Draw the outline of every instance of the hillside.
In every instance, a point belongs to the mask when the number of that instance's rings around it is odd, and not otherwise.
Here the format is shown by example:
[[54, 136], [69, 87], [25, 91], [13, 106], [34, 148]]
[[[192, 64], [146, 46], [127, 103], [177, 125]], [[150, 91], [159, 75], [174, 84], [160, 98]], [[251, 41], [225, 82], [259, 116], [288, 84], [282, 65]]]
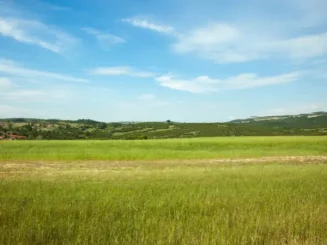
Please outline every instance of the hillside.
[[254, 117], [246, 119], [240, 119], [231, 121], [231, 123], [234, 123], [246, 125], [261, 125], [269, 127], [282, 127], [287, 128], [306, 129], [310, 129], [323, 128], [326, 126], [327, 118], [327, 112], [313, 112], [315, 113], [306, 114], [292, 115], [274, 116], [258, 117]]
[[209, 137], [222, 136], [243, 136], [298, 135], [327, 135], [327, 112], [314, 112], [316, 113], [284, 116], [254, 117], [246, 119], [235, 120], [225, 123], [181, 123], [168, 121], [164, 122], [116, 122], [108, 123], [85, 119], [76, 120], [38, 119], [18, 118], [0, 119], [0, 139], [93, 139], [148, 139], [171, 138]]

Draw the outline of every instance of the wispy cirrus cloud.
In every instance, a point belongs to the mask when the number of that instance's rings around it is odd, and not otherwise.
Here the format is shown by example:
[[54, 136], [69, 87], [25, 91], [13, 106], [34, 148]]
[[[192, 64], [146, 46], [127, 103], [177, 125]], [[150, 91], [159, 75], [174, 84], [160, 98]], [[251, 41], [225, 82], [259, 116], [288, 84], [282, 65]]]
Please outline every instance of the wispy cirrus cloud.
[[201, 57], [222, 63], [239, 62], [245, 62], [257, 57], [256, 51], [246, 45], [249, 43], [241, 44], [244, 42], [241, 31], [228, 24], [222, 23], [210, 23], [208, 26], [194, 29], [189, 32], [183, 34], [172, 46], [173, 50], [178, 54], [194, 53]]
[[60, 102], [70, 97], [67, 95], [70, 94], [66, 92], [66, 91], [58, 89], [48, 88], [46, 88], [41, 89], [16, 89], [3, 92], [0, 91], [0, 95], [2, 100], [9, 101], [17, 101], [21, 103], [40, 102], [44, 103], [45, 102], [55, 101]]
[[13, 10], [12, 11], [10, 7], [8, 11], [0, 12], [0, 35], [4, 37], [13, 39], [19, 42], [26, 44], [37, 46], [56, 53], [63, 53], [75, 46], [78, 43], [78, 39], [72, 35], [59, 29], [59, 28], [52, 26], [46, 24], [41, 21], [35, 19], [27, 18], [20, 17], [19, 11]]
[[0, 60], [0, 73], [6, 74], [15, 77], [21, 77], [33, 79], [38, 80], [42, 80], [47, 79], [44, 81], [63, 81], [70, 82], [85, 83], [89, 81], [86, 79], [63, 74], [51, 72], [32, 69], [26, 68], [21, 65], [18, 63], [11, 60], [1, 59]]
[[248, 73], [242, 74], [225, 79], [219, 80], [219, 81], [224, 89], [245, 89], [257, 87], [267, 86], [280, 84], [289, 83], [297, 80], [302, 76], [301, 72], [294, 72], [290, 73], [272, 76], [260, 76], [256, 74], [252, 73]]
[[106, 49], [110, 48], [114, 45], [125, 43], [126, 41], [124, 38], [108, 33], [89, 27], [83, 27], [85, 28], [81, 28], [81, 30], [90, 35], [94, 36], [102, 47], [102, 48]]
[[156, 77], [155, 80], [158, 81], [161, 86], [176, 90], [184, 91], [194, 93], [206, 93], [213, 92], [221, 90], [231, 90], [246, 89], [265, 86], [287, 83], [295, 81], [300, 78], [301, 74], [297, 72], [285, 74], [280, 75], [263, 77], [251, 73], [241, 74], [227, 78], [223, 79], [217, 79], [211, 78], [207, 76], [202, 76], [191, 79], [183, 79], [175, 78], [171, 76], [164, 76]]
[[4, 77], [0, 77], [0, 91], [4, 91], [11, 88], [15, 86], [13, 82], [12, 82], [10, 78]]
[[161, 77], [156, 77], [155, 80], [158, 81], [161, 86], [176, 90], [189, 92], [194, 93], [206, 93], [210, 92], [217, 91], [217, 89], [214, 85], [218, 82], [215, 80], [205, 76], [187, 80], [183, 79], [175, 78], [171, 76], [159, 76]]
[[146, 29], [160, 33], [171, 35], [176, 35], [175, 28], [169, 25], [156, 23], [150, 21], [142, 18], [133, 17], [135, 18], [128, 18], [121, 20], [124, 22], [130, 24], [135, 27]]
[[178, 30], [173, 26], [162, 23], [158, 24], [143, 18], [138, 17], [123, 19], [123, 21], [130, 24], [135, 27], [147, 29], [156, 32], [170, 35], [174, 38], [171, 47], [173, 51], [178, 54], [192, 54], [203, 59], [210, 60], [216, 63], [221, 64], [244, 63], [253, 61], [268, 60], [306, 61], [327, 55], [327, 33], [326, 26], [327, 16], [324, 11], [327, 7], [327, 2], [324, 0], [306, 0], [270, 1], [273, 6], [282, 6], [286, 9], [280, 13], [271, 13], [274, 19], [268, 18], [263, 13], [269, 13], [272, 11], [266, 7], [260, 6], [255, 2], [250, 0], [246, 5], [247, 9], [254, 12], [258, 12], [257, 17], [249, 18], [249, 16], [243, 17], [239, 14], [233, 19], [217, 19], [217, 17], [208, 16], [205, 21], [199, 22], [196, 26], [185, 24]]
[[147, 71], [143, 71], [132, 67], [126, 66], [117, 66], [113, 67], [101, 67], [95, 68], [90, 71], [90, 74], [94, 75], [111, 76], [125, 76], [140, 77], [145, 78], [150, 77], [154, 77], [155, 75], [154, 73]]
[[[19, 103], [33, 103], [56, 102], [61, 103], [70, 99], [74, 94], [76, 89], [72, 89], [67, 82], [70, 82], [75, 84], [86, 83], [89, 81], [85, 79], [63, 74], [45, 71], [26, 68], [14, 61], [10, 60], [0, 59], [0, 75], [5, 74], [7, 77], [0, 77], [0, 103], [12, 102]], [[58, 82], [64, 82], [58, 85]]]
[[290, 58], [309, 59], [307, 58], [321, 57], [327, 54], [327, 32], [324, 33], [310, 35], [306, 35], [294, 38], [287, 39], [274, 42], [270, 43], [269, 42], [267, 46], [272, 49], [270, 49], [271, 55], [274, 52], [280, 52], [280, 54], [287, 54]]
[[287, 59], [308, 59], [317, 57], [321, 57], [327, 54], [327, 32], [319, 33], [308, 35], [303, 34], [299, 36], [293, 37], [274, 36], [269, 37], [261, 30], [250, 30], [246, 29], [242, 30], [242, 27], [219, 22], [217, 23], [211, 23], [202, 27], [193, 29], [180, 37], [172, 46], [173, 50], [177, 53], [182, 54], [192, 53], [197, 55], [202, 58], [211, 60], [217, 63], [225, 64], [228, 63], [241, 63], [255, 60], [274, 59], [278, 58]]
[[[113, 76], [128, 76], [144, 78], [152, 78], [159, 83], [160, 86], [172, 89], [194, 93], [207, 93], [222, 90], [229, 90], [248, 89], [258, 87], [288, 83], [298, 80], [305, 72], [294, 72], [272, 76], [260, 76], [254, 73], [244, 73], [221, 79], [215, 78], [211, 78], [208, 76], [201, 76], [190, 79], [182, 79], [172, 75], [160, 75], [150, 72], [137, 69], [132, 67], [124, 66], [118, 66], [116, 67], [101, 67], [95, 68], [90, 71], [90, 75]], [[138, 97], [139, 100], [149, 100], [154, 99], [154, 94], [144, 94]]]
[[[12, 60], [4, 59], [0, 59], [0, 104], [11, 103], [19, 104], [34, 103], [46, 103], [50, 102], [63, 103], [71, 98], [74, 93], [74, 91], [67, 82], [75, 83], [87, 83], [88, 80], [64, 74], [27, 68], [21, 64]], [[12, 111], [17, 115], [23, 115], [24, 111]], [[58, 84], [58, 82], [66, 82], [62, 83]]]
[[241, 63], [258, 60], [273, 59], [291, 59], [295, 60], [299, 59], [303, 60], [320, 57], [327, 55], [327, 32], [318, 32], [314, 34], [305, 34], [294, 36], [283, 35], [275, 33], [267, 33], [266, 29], [247, 28], [242, 24], [237, 24], [222, 22], [211, 22], [200, 27], [191, 28], [189, 31], [181, 31], [178, 35], [174, 27], [166, 25], [157, 25], [142, 19], [125, 19], [124, 21], [129, 23], [136, 27], [144, 28], [154, 31], [172, 35], [175, 39], [171, 46], [173, 51], [179, 54], [195, 54], [201, 58], [211, 60], [217, 63], [223, 64], [234, 63]]

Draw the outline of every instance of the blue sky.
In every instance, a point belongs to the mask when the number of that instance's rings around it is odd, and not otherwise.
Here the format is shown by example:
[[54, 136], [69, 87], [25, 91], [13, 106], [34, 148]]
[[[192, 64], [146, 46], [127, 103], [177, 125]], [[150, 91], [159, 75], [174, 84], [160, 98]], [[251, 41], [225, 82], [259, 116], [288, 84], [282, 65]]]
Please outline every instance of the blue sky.
[[327, 27], [327, 0], [249, 0], [245, 1], [197, 0], [56, 0], [0, 0], [0, 117], [29, 117], [71, 119], [88, 118], [104, 121], [160, 121], [169, 119], [175, 121], [214, 122], [254, 116], [292, 114], [327, 110]]

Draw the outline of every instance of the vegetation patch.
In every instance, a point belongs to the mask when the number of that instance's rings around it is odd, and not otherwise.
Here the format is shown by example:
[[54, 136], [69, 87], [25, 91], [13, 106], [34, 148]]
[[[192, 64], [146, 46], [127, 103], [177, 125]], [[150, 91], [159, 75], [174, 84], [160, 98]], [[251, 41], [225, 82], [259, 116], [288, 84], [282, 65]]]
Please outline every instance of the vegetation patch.
[[302, 135], [306, 136], [321, 135], [327, 135], [326, 129], [327, 127], [327, 113], [323, 112], [297, 115], [291, 116], [280, 116], [244, 119], [245, 120], [236, 120], [225, 123], [185, 123], [175, 122], [168, 120], [165, 122], [129, 122], [121, 123], [117, 122], [111, 123], [107, 123], [88, 120], [67, 121], [63, 120], [54, 120], [32, 119], [21, 118], [11, 119], [0, 119], [0, 136], [4, 139], [16, 139], [13, 135], [23, 136], [30, 140], [37, 139], [58, 139], [62, 140], [85, 139], [114, 139], [118, 140], [123, 139], [131, 140], [142, 139], [190, 138], [201, 137], [236, 136], [289, 136]]
[[0, 160], [17, 160], [21, 161], [34, 160], [68, 161], [83, 160], [116, 160], [120, 161], [133, 160], [154, 160], [177, 159], [200, 159], [241, 158], [271, 156], [300, 156], [323, 155], [327, 155], [327, 137], [313, 136], [303, 137], [299, 136], [281, 137], [229, 137], [207, 138], [155, 140], [139, 140], [129, 141], [125, 140], [107, 141], [96, 140], [81, 141], [0, 141]]
[[82, 162], [69, 164], [40, 162], [32, 167], [20, 162], [10, 169], [8, 161], [5, 169], [1, 163], [0, 200], [0, 244], [7, 244], [186, 244], [309, 244], [324, 245], [327, 240], [327, 201], [326, 197], [327, 183], [327, 165], [322, 163], [294, 165], [265, 162], [258, 164], [253, 160], [246, 164], [211, 164], [206, 162], [185, 165], [181, 163], [167, 164], [150, 163], [138, 164], [133, 162], [117, 163]]

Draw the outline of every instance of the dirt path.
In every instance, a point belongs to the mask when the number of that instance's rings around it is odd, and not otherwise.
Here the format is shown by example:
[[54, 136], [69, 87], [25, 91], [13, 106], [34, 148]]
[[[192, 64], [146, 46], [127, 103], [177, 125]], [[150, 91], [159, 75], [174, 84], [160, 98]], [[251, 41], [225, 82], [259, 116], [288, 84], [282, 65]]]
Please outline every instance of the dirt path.
[[141, 160], [133, 161], [73, 161], [69, 162], [65, 161], [0, 161], [0, 169], [24, 170], [33, 169], [73, 169], [104, 169], [134, 167], [150, 166], [154, 167], [156, 166], [160, 167], [165, 166], [198, 165], [227, 164], [245, 164], [268, 163], [303, 164], [327, 163], [327, 155], [323, 156], [285, 156], [269, 157], [228, 159], [202, 159], [180, 160], [155, 160], [139, 161]]
[[292, 162], [309, 163], [318, 162], [316, 163], [322, 162], [326, 162], [327, 160], [327, 155], [325, 156], [287, 156], [267, 157], [252, 158], [232, 159], [226, 159], [228, 160], [219, 159], [209, 160], [209, 162], [216, 163], [222, 162], [233, 163], [248, 163], [255, 162], [259, 163], [270, 162], [278, 162], [285, 163]]

